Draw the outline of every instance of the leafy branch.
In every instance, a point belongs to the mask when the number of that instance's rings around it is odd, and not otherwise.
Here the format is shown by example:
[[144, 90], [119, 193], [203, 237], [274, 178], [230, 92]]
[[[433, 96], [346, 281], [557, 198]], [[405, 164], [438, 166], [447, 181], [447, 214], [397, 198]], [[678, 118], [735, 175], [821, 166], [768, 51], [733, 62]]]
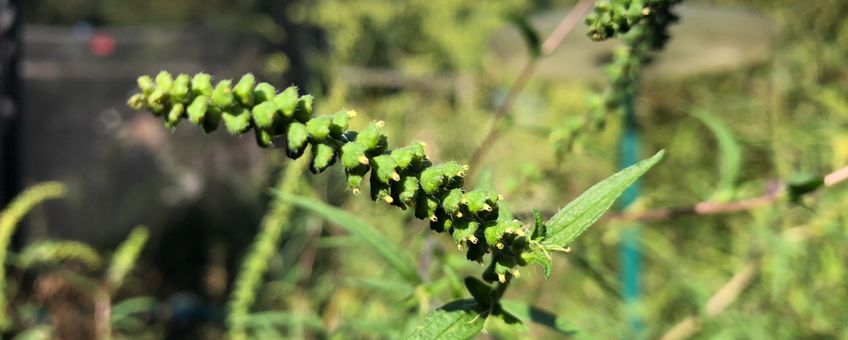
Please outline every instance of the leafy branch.
[[215, 131], [222, 122], [232, 135], [243, 135], [253, 129], [258, 144], [262, 147], [272, 146], [274, 142], [283, 143], [288, 157], [298, 160], [311, 145], [310, 171], [320, 173], [339, 160], [346, 172], [348, 188], [356, 195], [361, 183], [369, 172], [370, 199], [414, 211], [415, 217], [429, 220], [431, 230], [449, 233], [459, 249], [467, 249], [466, 258], [482, 263], [484, 255], [491, 254], [491, 261], [481, 277], [488, 283], [498, 282], [492, 292], [486, 315], [499, 312], [495, 307], [511, 279], [520, 275], [519, 268], [534, 263], [543, 266], [547, 278], [551, 271], [551, 251], [561, 251], [600, 217], [624, 190], [662, 158], [662, 152], [621, 172], [594, 186], [545, 223], [538, 215], [533, 226], [527, 226], [517, 220], [500, 217], [498, 203], [503, 198], [492, 190], [464, 190], [463, 185], [468, 166], [453, 162], [435, 165], [431, 163], [421, 142], [390, 151], [382, 120], [373, 122], [359, 132], [348, 130], [349, 120], [357, 115], [354, 111], [342, 110], [334, 114], [313, 116], [314, 104], [312, 95], [300, 95], [294, 85], [280, 92], [268, 83], [257, 83], [252, 75], [245, 75], [233, 86], [231, 80], [222, 80], [213, 87], [211, 76], [201, 73], [192, 76], [181, 74], [175, 77], [163, 70], [154, 78], [144, 75], [137, 80], [141, 92], [129, 98], [128, 105], [137, 110], [145, 109], [164, 119], [166, 127], [173, 128], [185, 118], [209, 132]]

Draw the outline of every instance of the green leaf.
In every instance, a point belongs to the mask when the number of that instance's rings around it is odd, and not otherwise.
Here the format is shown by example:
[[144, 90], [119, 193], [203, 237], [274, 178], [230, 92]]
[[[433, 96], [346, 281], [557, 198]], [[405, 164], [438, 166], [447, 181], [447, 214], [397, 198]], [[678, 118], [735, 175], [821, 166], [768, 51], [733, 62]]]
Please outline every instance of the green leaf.
[[506, 311], [522, 320], [534, 322], [548, 327], [555, 331], [565, 335], [571, 335], [576, 333], [575, 327], [563, 319], [552, 313], [543, 309], [521, 302], [512, 300], [501, 300], [501, 307]]
[[273, 190], [273, 194], [282, 200], [313, 212], [327, 220], [339, 225], [347, 231], [361, 238], [377, 251], [392, 268], [413, 285], [417, 285], [421, 280], [411, 259], [390, 240], [382, 235], [377, 229], [355, 216], [345, 211], [316, 200], [279, 191]]
[[510, 17], [510, 22], [519, 30], [524, 40], [527, 45], [532, 59], [535, 59], [541, 56], [541, 41], [538, 34], [525, 18], [517, 15]]
[[664, 149], [651, 157], [621, 171], [596, 184], [563, 208], [544, 224], [547, 226], [547, 236], [541, 244], [565, 247], [572, 242], [607, 211], [618, 197], [633, 183], [660, 160], [664, 154]]
[[788, 181], [787, 186], [790, 201], [795, 203], [799, 202], [802, 196], [815, 191], [824, 185], [824, 177], [817, 175], [813, 175], [801, 173], [797, 173]]
[[482, 314], [485, 309], [473, 299], [467, 299], [463, 300], [455, 300], [429, 313], [425, 318], [420, 326], [407, 338], [412, 339], [467, 339], [472, 337], [482, 331], [486, 317]]
[[728, 196], [733, 192], [740, 168], [741, 162], [741, 151], [739, 146], [732, 133], [724, 123], [709, 113], [702, 111], [695, 111], [690, 114], [703, 122], [711, 131], [716, 139], [720, 153], [720, 177], [716, 193], [719, 199], [729, 198]]

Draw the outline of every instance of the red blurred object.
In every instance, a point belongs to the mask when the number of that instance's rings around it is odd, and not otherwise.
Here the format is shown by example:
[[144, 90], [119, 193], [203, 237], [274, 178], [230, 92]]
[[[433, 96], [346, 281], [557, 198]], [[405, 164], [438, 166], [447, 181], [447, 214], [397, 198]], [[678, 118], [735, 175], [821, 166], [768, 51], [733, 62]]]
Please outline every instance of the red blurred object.
[[88, 42], [90, 52], [95, 56], [100, 57], [106, 57], [111, 56], [115, 52], [116, 48], [116, 42], [114, 37], [107, 33], [94, 33], [90, 38]]

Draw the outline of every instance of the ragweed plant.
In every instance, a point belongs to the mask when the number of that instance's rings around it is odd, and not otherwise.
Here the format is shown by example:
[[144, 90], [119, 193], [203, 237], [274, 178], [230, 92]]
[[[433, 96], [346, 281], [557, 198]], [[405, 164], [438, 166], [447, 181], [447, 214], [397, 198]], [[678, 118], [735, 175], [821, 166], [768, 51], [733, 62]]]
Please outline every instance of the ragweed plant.
[[317, 174], [339, 161], [344, 169], [349, 190], [355, 194], [360, 192], [361, 183], [368, 177], [371, 199], [413, 211], [416, 218], [429, 220], [431, 230], [450, 235], [459, 249], [466, 251], [467, 260], [482, 262], [489, 254], [489, 264], [482, 274], [483, 281], [471, 278], [465, 282], [474, 299], [454, 302], [432, 314], [412, 336], [422, 338], [452, 334], [459, 338], [479, 333], [487, 316], [499, 316], [511, 323], [518, 319], [501, 309], [500, 300], [511, 279], [519, 276], [521, 267], [534, 263], [543, 266], [546, 278], [551, 272], [552, 252], [567, 250], [567, 246], [606, 211], [623, 190], [661, 159], [662, 153], [622, 171], [593, 187], [546, 222], [535, 212], [535, 221], [528, 226], [516, 219], [504, 218], [499, 212], [499, 202], [504, 198], [492, 190], [467, 190], [463, 188], [467, 166], [454, 161], [434, 165], [427, 156], [424, 143], [420, 142], [390, 150], [383, 121], [370, 122], [362, 131], [348, 131], [348, 121], [356, 116], [356, 111], [342, 110], [332, 114], [315, 115], [315, 98], [308, 94], [300, 94], [297, 87], [291, 86], [282, 91], [267, 83], [256, 83], [254, 76], [247, 74], [234, 84], [231, 80], [222, 80], [213, 85], [212, 76], [202, 73], [192, 76], [181, 74], [175, 77], [164, 71], [153, 77], [144, 75], [137, 80], [140, 92], [129, 98], [128, 105], [133, 109], [146, 110], [163, 119], [166, 127], [173, 128], [185, 118], [208, 133], [217, 129], [222, 123], [231, 135], [244, 135], [252, 130], [259, 146], [264, 147], [280, 144], [289, 158], [299, 159], [309, 147], [311, 151], [310, 171]]
[[67, 190], [63, 184], [56, 182], [46, 182], [41, 184], [34, 186], [25, 191], [17, 197], [5, 208], [0, 213], [0, 331], [7, 330], [12, 324], [12, 322], [6, 313], [7, 303], [5, 291], [6, 289], [6, 277], [5, 266], [7, 250], [13, 234], [17, 226], [26, 214], [35, 206], [44, 201], [59, 198], [64, 196]]

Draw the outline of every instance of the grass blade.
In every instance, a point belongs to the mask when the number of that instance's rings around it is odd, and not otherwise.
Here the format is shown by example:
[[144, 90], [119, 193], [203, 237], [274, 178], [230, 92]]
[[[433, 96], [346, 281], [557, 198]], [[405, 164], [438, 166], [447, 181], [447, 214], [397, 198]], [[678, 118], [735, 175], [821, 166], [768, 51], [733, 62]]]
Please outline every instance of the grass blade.
[[729, 129], [723, 122], [714, 116], [704, 111], [695, 111], [690, 114], [698, 119], [708, 127], [716, 139], [720, 153], [720, 176], [716, 192], [717, 199], [726, 199], [732, 194], [740, 171], [741, 161], [741, 151], [738, 143]]
[[272, 191], [278, 198], [317, 214], [323, 218], [340, 226], [350, 233], [361, 238], [377, 251], [377, 252], [396, 272], [413, 285], [417, 285], [421, 280], [411, 259], [390, 240], [384, 236], [375, 228], [359, 218], [347, 212], [320, 201], [279, 191]]

